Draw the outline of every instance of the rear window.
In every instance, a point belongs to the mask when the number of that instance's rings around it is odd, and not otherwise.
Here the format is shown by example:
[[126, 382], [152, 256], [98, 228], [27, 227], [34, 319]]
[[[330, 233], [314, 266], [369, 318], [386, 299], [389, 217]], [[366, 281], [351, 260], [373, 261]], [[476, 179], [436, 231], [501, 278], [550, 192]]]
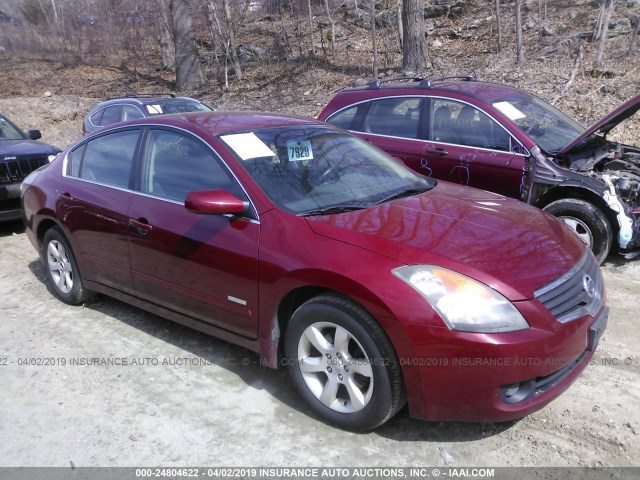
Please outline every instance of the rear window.
[[329, 123], [335, 126], [349, 130], [354, 128], [354, 120], [358, 111], [359, 106], [357, 105], [348, 108], [337, 113], [327, 119], [327, 123]]
[[368, 133], [414, 139], [419, 137], [419, 133], [420, 111], [421, 99], [416, 97], [398, 97], [394, 98], [389, 98], [373, 101], [365, 119], [363, 131]]
[[[72, 151], [68, 159], [67, 174], [73, 176], [78, 176], [83, 179], [110, 186], [122, 188], [128, 188], [132, 164], [139, 135], [139, 130], [128, 130], [101, 136], [88, 142]], [[82, 153], [84, 146], [84, 155]]]

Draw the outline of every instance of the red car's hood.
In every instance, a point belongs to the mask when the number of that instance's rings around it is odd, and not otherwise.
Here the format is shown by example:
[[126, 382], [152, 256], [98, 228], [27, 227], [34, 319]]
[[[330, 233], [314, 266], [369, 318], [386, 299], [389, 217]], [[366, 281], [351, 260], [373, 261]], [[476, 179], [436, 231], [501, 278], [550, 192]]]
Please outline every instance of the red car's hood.
[[634, 115], [640, 108], [640, 95], [626, 102], [606, 116], [586, 129], [583, 133], [562, 149], [560, 153], [567, 153], [586, 138], [594, 133], [598, 133], [602, 135], [606, 135], [620, 123]]
[[532, 298], [534, 290], [565, 273], [579, 260], [586, 247], [580, 239], [557, 219], [525, 204], [483, 191], [441, 182], [436, 188], [426, 193], [367, 209], [339, 214], [306, 218], [310, 226], [317, 234], [367, 249], [392, 258], [404, 264], [433, 264], [452, 269], [490, 285], [512, 300]]

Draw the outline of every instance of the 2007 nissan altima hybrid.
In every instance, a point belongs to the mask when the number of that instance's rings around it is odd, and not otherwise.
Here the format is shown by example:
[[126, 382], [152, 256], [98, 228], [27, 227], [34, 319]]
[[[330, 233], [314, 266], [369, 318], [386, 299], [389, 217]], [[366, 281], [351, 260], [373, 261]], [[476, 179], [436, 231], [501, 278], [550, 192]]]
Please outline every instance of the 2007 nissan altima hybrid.
[[407, 402], [410, 416], [432, 420], [502, 421], [521, 417], [541, 408], [569, 387], [589, 362], [606, 325], [608, 311], [602, 275], [591, 251], [563, 222], [535, 208], [492, 193], [422, 177], [364, 141], [340, 129], [314, 120], [277, 114], [210, 112], [163, 116], [117, 124], [83, 138], [25, 179], [21, 196], [28, 237], [41, 254], [52, 292], [65, 303], [80, 304], [94, 293], [106, 294], [259, 353], [265, 365], [287, 368], [297, 392], [323, 421], [351, 430], [371, 430], [393, 417]]

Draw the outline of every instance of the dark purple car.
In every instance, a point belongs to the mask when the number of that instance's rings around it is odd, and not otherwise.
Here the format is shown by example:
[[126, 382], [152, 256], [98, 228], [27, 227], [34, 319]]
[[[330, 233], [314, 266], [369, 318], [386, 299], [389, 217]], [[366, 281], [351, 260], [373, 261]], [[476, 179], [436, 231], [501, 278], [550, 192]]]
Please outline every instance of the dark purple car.
[[634, 256], [640, 248], [640, 148], [607, 141], [606, 136], [614, 127], [640, 110], [640, 96], [630, 100], [605, 118], [586, 129], [545, 101], [527, 92], [503, 85], [476, 81], [469, 77], [435, 81], [417, 80], [401, 83], [372, 82], [368, 87], [346, 89], [337, 94], [320, 113], [318, 118], [351, 131], [397, 158], [419, 173], [436, 178], [488, 190], [527, 202], [560, 218], [574, 230], [592, 250], [601, 263], [614, 244], [621, 253]]

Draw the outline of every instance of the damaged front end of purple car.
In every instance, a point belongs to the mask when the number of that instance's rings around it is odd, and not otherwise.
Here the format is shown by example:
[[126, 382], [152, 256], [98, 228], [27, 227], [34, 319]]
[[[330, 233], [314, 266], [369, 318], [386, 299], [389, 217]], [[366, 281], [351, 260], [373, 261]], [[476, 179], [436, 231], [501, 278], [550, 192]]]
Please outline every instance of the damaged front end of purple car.
[[640, 148], [611, 141], [606, 137], [614, 128], [640, 110], [640, 96], [636, 96], [590, 127], [581, 135], [563, 149], [557, 156], [557, 161], [565, 168], [595, 180], [603, 186], [599, 192], [606, 205], [615, 216], [618, 245], [620, 253], [628, 257], [632, 257], [640, 254]]

